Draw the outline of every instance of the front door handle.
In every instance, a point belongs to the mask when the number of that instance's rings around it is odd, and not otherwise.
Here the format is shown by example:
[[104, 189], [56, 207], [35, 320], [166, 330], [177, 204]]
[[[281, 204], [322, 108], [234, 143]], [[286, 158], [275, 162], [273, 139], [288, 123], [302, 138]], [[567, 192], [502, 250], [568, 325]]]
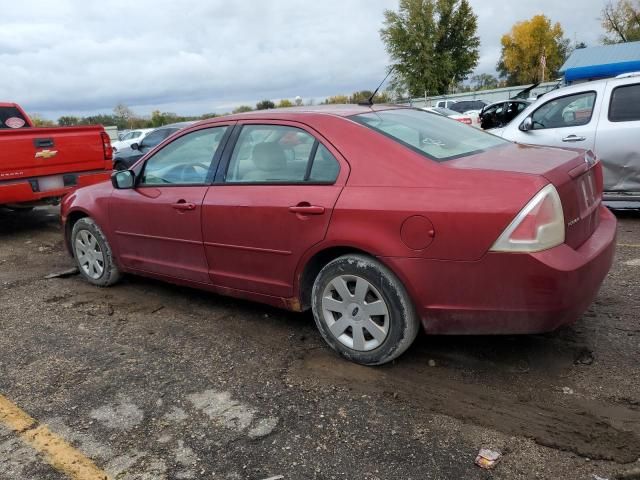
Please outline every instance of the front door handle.
[[572, 135], [568, 135], [561, 140], [564, 142], [576, 142], [585, 141], [586, 139], [586, 137], [582, 136]]
[[181, 200], [176, 203], [172, 204], [172, 207], [177, 210], [182, 211], [191, 211], [196, 209], [196, 205], [193, 203], [187, 202], [183, 200]]
[[321, 215], [325, 213], [325, 208], [321, 206], [315, 206], [303, 203], [298, 205], [289, 207], [289, 212], [304, 215]]

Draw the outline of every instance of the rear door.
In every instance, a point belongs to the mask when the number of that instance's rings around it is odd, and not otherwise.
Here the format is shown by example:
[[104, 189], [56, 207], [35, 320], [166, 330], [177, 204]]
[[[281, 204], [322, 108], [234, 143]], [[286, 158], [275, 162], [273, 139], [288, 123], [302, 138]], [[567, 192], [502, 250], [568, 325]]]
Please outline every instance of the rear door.
[[325, 237], [332, 211], [348, 175], [348, 165], [331, 145], [306, 126], [291, 122], [246, 122], [236, 128], [233, 139], [220, 168], [215, 183], [207, 192], [203, 205], [203, 234], [211, 281], [216, 285], [278, 297], [289, 297], [293, 295], [294, 273], [302, 254]]
[[110, 200], [110, 222], [115, 232], [119, 259], [125, 267], [170, 277], [210, 284], [202, 237], [202, 202], [208, 189], [225, 143], [231, 130], [228, 124], [191, 131], [170, 142], [147, 159], [140, 172], [134, 189], [115, 190]]
[[596, 138], [595, 152], [602, 161], [604, 173], [604, 189], [608, 192], [640, 192], [640, 151], [637, 140], [640, 136], [640, 81], [636, 78], [623, 81], [616, 80], [608, 83], [605, 97], [608, 101], [604, 107]]

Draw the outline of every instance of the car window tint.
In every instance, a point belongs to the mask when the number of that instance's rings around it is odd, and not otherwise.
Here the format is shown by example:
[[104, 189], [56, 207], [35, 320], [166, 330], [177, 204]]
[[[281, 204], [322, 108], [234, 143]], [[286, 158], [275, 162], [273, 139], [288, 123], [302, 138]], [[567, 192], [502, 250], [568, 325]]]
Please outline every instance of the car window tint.
[[612, 93], [609, 114], [609, 120], [612, 122], [619, 122], [640, 120], [640, 84], [621, 86], [614, 89]]
[[17, 108], [13, 107], [0, 107], [0, 129], [13, 129], [20, 128], [29, 127], [24, 117]]
[[146, 147], [152, 147], [156, 146], [164, 140], [167, 136], [166, 129], [158, 130], [153, 132], [146, 136], [143, 140], [143, 145]]
[[[331, 171], [325, 163], [329, 162], [321, 153], [319, 158], [316, 150], [320, 150], [317, 140], [311, 135], [303, 130], [294, 127], [274, 125], [248, 125], [243, 127], [236, 143], [227, 171], [225, 179], [226, 183], [300, 183], [312, 181], [320, 182], [334, 181], [335, 178], [325, 180], [326, 176], [331, 176]], [[321, 163], [316, 172], [317, 179], [311, 180], [309, 171], [310, 161], [314, 161], [317, 157]], [[317, 153], [311, 158], [314, 151]]]
[[557, 98], [549, 101], [537, 109], [532, 115], [533, 129], [561, 128], [584, 125], [588, 124], [591, 119], [596, 96], [595, 92], [589, 91]]
[[459, 122], [453, 122], [441, 116], [419, 110], [406, 108], [387, 110], [355, 115], [351, 119], [391, 138], [403, 144], [433, 160], [442, 161], [468, 155], [508, 143], [507, 141], [481, 131], [470, 128]]
[[145, 164], [140, 185], [172, 185], [205, 184], [215, 154], [228, 127], [223, 126], [200, 130], [185, 135], [170, 143], [149, 158]]
[[313, 162], [309, 178], [310, 181], [315, 182], [335, 182], [339, 173], [339, 164], [335, 157], [331, 153], [324, 145], [319, 144]]

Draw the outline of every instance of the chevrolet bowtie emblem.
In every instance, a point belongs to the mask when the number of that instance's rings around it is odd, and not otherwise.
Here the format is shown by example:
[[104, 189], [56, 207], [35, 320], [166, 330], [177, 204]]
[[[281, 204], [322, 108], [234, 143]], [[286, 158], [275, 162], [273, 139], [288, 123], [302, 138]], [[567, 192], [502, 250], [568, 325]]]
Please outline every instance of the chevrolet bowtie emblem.
[[41, 158], [48, 159], [53, 157], [57, 155], [58, 152], [55, 150], [44, 150], [40, 151], [35, 154], [35, 158]]

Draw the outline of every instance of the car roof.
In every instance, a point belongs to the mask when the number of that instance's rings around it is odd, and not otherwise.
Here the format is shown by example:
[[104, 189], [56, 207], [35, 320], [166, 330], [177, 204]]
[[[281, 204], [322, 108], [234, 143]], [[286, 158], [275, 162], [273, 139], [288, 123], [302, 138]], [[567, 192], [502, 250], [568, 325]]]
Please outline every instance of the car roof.
[[164, 125], [156, 128], [155, 130], [159, 130], [171, 128], [179, 128], [179, 129], [187, 127], [196, 123], [199, 123], [196, 121], [187, 121], [183, 122], [179, 122], [171, 124]]
[[255, 120], [301, 121], [310, 117], [317, 116], [343, 118], [355, 115], [387, 110], [406, 109], [411, 109], [415, 110], [415, 108], [402, 105], [380, 104], [371, 105], [343, 104], [332, 104], [330, 105], [302, 106], [260, 110], [226, 115], [215, 117], [197, 122], [195, 125], [200, 125], [213, 124], [224, 121]]

